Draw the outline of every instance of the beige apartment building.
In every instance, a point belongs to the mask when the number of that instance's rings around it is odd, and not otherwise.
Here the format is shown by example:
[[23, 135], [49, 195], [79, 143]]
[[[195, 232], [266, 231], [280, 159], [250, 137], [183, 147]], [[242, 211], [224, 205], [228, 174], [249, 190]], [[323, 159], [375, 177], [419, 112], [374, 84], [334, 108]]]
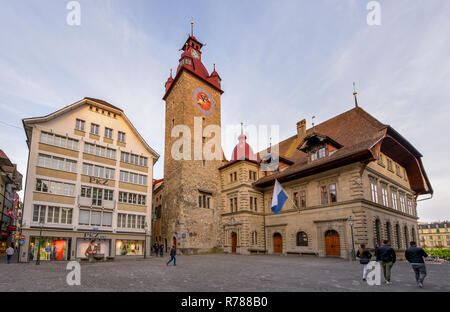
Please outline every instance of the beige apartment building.
[[421, 247], [429, 249], [443, 249], [450, 248], [450, 228], [448, 220], [443, 222], [437, 222], [427, 223], [419, 222], [419, 241], [418, 243]]
[[101, 100], [90, 98], [85, 98], [46, 116], [24, 119], [23, 123], [27, 138], [29, 155], [24, 198], [23, 221], [23, 232], [25, 239], [20, 255], [22, 261], [36, 260], [40, 253], [40, 260], [67, 260], [86, 257], [89, 244], [95, 245], [97, 255], [108, 257], [123, 256], [140, 256], [149, 251], [151, 227], [153, 165], [158, 160], [159, 156], [142, 137], [121, 109]]

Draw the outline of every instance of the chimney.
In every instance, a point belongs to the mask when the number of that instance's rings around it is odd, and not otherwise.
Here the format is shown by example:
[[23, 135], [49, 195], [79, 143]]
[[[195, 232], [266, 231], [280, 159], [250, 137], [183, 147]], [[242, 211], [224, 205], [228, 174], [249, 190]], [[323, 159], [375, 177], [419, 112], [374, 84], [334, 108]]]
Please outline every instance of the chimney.
[[306, 121], [304, 118], [303, 120], [297, 123], [297, 138], [301, 138], [305, 136], [306, 136]]

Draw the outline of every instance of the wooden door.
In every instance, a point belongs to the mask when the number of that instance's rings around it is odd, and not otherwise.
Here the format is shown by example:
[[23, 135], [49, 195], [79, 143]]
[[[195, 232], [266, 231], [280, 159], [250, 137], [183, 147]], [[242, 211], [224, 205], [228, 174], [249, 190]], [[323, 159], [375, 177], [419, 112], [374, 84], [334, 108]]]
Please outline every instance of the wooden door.
[[329, 256], [339, 256], [341, 255], [340, 246], [340, 239], [339, 235], [336, 231], [332, 230], [326, 232], [325, 237], [326, 255]]
[[282, 253], [283, 251], [283, 242], [281, 234], [277, 233], [275, 233], [273, 237], [273, 247], [274, 253]]
[[236, 253], [237, 243], [237, 234], [233, 232], [231, 236], [232, 244], [232, 253]]

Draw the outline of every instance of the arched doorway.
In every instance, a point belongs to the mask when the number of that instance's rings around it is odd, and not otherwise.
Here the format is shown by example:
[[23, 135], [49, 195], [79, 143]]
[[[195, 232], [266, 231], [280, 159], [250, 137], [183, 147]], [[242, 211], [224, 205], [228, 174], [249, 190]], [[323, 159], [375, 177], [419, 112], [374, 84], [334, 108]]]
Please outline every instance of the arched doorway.
[[275, 233], [273, 236], [273, 249], [274, 253], [282, 253], [283, 251], [283, 242], [282, 235], [279, 233]]
[[231, 251], [232, 253], [236, 253], [237, 245], [237, 234], [234, 232], [232, 232], [231, 237], [231, 244], [232, 242]]
[[340, 244], [340, 237], [337, 231], [333, 230], [328, 230], [325, 234], [325, 238], [326, 256], [339, 256], [341, 255]]

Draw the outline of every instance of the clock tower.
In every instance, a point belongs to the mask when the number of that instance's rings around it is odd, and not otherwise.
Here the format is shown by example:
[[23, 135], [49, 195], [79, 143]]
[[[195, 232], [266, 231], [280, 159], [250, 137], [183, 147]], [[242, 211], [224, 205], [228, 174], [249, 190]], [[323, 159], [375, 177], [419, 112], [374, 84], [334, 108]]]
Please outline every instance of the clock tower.
[[[218, 210], [219, 205], [220, 177], [218, 168], [223, 164], [223, 154], [221, 146], [221, 96], [223, 92], [221, 88], [221, 80], [215, 68], [210, 75], [202, 62], [202, 49], [204, 45], [191, 32], [181, 49], [181, 54], [175, 77], [170, 76], [165, 84], [165, 136], [164, 181], [162, 196], [161, 232], [164, 242], [169, 247], [175, 244], [178, 252], [191, 253], [209, 251], [217, 247], [220, 235], [219, 230], [220, 214]], [[205, 155], [214, 140], [215, 143], [212, 152], [221, 156], [212, 158]], [[204, 131], [209, 128], [220, 129], [216, 132]]]

